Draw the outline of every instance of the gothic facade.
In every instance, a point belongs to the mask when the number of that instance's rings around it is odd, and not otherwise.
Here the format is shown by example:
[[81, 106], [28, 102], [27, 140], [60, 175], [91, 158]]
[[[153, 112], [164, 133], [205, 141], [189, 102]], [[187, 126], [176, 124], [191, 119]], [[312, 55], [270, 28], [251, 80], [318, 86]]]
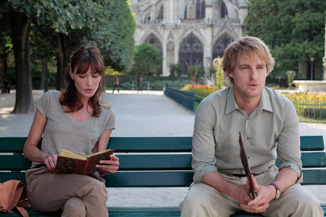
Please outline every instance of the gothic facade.
[[181, 67], [182, 74], [186, 74], [187, 67], [191, 65], [202, 65], [206, 68], [210, 66], [214, 58], [223, 56], [224, 49], [230, 42], [244, 34], [243, 22], [248, 12], [248, 0], [129, 0], [131, 4], [131, 9], [135, 16], [137, 26], [135, 34], [136, 45], [144, 43], [152, 44], [157, 46], [163, 58], [162, 71], [162, 76], [169, 76], [169, 65], [179, 63]]

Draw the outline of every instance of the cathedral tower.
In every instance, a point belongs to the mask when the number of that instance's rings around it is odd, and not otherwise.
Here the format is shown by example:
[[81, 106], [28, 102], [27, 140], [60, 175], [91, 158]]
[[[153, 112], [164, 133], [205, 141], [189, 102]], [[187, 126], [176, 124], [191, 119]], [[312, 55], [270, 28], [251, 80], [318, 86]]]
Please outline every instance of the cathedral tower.
[[248, 4], [247, 0], [130, 0], [131, 5], [131, 9], [135, 15], [137, 25], [135, 35], [136, 46], [143, 43], [153, 44], [157, 46], [163, 58], [162, 76], [169, 76], [169, 65], [179, 63], [181, 66], [182, 74], [186, 75], [187, 67], [191, 65], [202, 65], [207, 69], [211, 64], [213, 59], [218, 56], [222, 56], [227, 45], [234, 40], [244, 34], [243, 22], [248, 12]]

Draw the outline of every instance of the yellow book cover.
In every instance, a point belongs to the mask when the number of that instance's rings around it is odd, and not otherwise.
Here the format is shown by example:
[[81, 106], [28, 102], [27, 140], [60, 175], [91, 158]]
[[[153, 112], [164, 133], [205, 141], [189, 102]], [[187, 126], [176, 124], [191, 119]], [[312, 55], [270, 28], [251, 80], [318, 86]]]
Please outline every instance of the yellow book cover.
[[79, 174], [88, 175], [101, 170], [101, 169], [96, 167], [97, 163], [98, 165], [100, 160], [109, 160], [114, 151], [113, 149], [110, 149], [91, 154], [91, 155], [86, 156], [86, 157], [69, 151], [64, 149], [63, 149], [57, 159], [56, 167], [55, 168], [55, 172], [59, 174]]

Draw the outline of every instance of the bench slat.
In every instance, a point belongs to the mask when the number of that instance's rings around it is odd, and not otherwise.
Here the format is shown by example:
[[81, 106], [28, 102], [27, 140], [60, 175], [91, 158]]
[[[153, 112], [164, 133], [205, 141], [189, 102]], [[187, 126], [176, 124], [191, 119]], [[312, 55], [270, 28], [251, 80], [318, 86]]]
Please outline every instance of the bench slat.
[[[0, 152], [16, 152], [21, 153], [23, 149], [26, 139], [26, 137], [1, 137], [0, 140]], [[41, 139], [38, 145], [41, 146], [41, 143], [42, 139]]]
[[24, 157], [25, 156], [18, 154], [20, 155], [0, 155], [0, 170], [25, 170], [30, 168], [31, 162]]
[[312, 167], [326, 167], [326, 153], [324, 152], [317, 152], [313, 153], [302, 153], [301, 159], [303, 164], [304, 169], [305, 168]]
[[168, 152], [174, 151], [181, 152], [190, 152], [192, 148], [192, 137], [112, 137], [109, 142], [109, 148], [114, 149], [118, 152], [143, 152], [150, 151], [161, 152], [159, 151]]
[[[136, 217], [143, 216], [141, 217], [154, 216], [161, 216], [176, 217], [180, 217], [180, 212], [178, 207], [108, 207], [108, 211], [110, 215], [110, 217]], [[36, 212], [29, 207], [26, 208], [26, 209], [31, 217], [43, 217], [60, 216], [61, 213], [44, 213]], [[262, 216], [258, 214], [254, 214], [243, 212], [239, 212], [239, 213], [229, 216], [232, 217], [251, 217]], [[21, 216], [18, 212], [14, 212], [12, 213], [2, 213], [2, 216], [19, 217]], [[326, 208], [324, 204], [321, 204], [322, 207], [324, 211], [325, 214], [326, 212]]]
[[[120, 154], [117, 154], [120, 160], [120, 170], [151, 170], [155, 169], [159, 170], [166, 169], [173, 169], [175, 170], [180, 169], [187, 170], [191, 170], [191, 163], [192, 157], [190, 153], [182, 154], [174, 153], [176, 154], [150, 154], [128, 154], [124, 155]], [[0, 170], [9, 170], [13, 169], [20, 170], [25, 170], [30, 168], [30, 162], [22, 155], [0, 155]], [[302, 153], [303, 168], [320, 167], [326, 167], [326, 153], [322, 152], [315, 152], [313, 153]]]
[[323, 136], [319, 135], [321, 136], [300, 136], [301, 150], [304, 151], [320, 151], [324, 150], [324, 145]]
[[142, 172], [134, 171], [120, 171], [115, 174], [104, 176], [106, 180], [106, 185], [109, 187], [175, 187], [188, 186], [192, 183], [193, 179], [193, 171], [140, 171]]
[[[119, 151], [183, 151], [191, 151], [192, 137], [112, 137], [109, 142], [109, 148], [113, 148]], [[23, 146], [26, 140], [26, 137], [2, 137], [0, 140], [0, 152], [20, 152], [23, 148]], [[301, 150], [306, 151], [310, 151], [314, 150], [316, 151], [320, 150], [324, 150], [324, 142], [322, 136], [300, 136]]]
[[139, 170], [148, 170], [157, 169], [161, 170], [164, 169], [175, 170], [177, 169], [190, 170], [192, 169], [191, 164], [192, 158], [191, 154], [173, 154], [151, 155], [118, 155], [117, 153], [117, 157], [118, 156], [120, 161], [120, 165], [119, 169], [122, 170], [131, 170], [135, 169]]
[[303, 185], [325, 185], [326, 183], [326, 169], [321, 169], [317, 170], [303, 170]]
[[[109, 175], [104, 176], [107, 182], [106, 185], [108, 187], [177, 187], [181, 186], [186, 187], [192, 183], [193, 179], [193, 171], [120, 171], [115, 174]], [[303, 170], [303, 185], [326, 185], [326, 169], [313, 169], [311, 170]], [[25, 182], [25, 172], [0, 172], [0, 183], [4, 182], [11, 179], [23, 180]]]

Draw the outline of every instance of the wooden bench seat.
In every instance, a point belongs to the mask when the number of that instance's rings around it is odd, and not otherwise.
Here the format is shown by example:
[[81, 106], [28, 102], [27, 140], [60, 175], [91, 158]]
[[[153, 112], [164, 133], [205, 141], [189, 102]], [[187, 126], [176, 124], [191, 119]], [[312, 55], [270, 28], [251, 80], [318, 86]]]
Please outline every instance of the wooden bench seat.
[[[193, 172], [191, 166], [191, 159], [192, 137], [114, 137], [110, 139], [109, 148], [114, 149], [116, 154], [120, 160], [120, 170], [115, 174], [105, 176], [107, 187], [188, 187], [191, 183], [193, 179]], [[324, 150], [323, 136], [301, 136], [301, 145], [304, 173], [303, 185], [326, 185], [326, 156]], [[26, 138], [22, 137], [0, 137], [0, 183], [12, 179], [17, 179], [25, 182], [25, 170], [30, 167], [30, 162], [23, 157], [22, 151]], [[135, 216], [180, 216], [180, 212], [176, 203], [174, 207], [108, 207], [110, 217], [126, 216], [130, 217]], [[40, 213], [28, 208], [29, 216], [60, 216], [60, 213]], [[252, 214], [241, 212], [231, 216], [241, 217], [260, 216], [259, 214]], [[13, 213], [0, 214], [3, 216], [20, 216], [15, 212]], [[321, 206], [326, 210], [326, 204]]]

